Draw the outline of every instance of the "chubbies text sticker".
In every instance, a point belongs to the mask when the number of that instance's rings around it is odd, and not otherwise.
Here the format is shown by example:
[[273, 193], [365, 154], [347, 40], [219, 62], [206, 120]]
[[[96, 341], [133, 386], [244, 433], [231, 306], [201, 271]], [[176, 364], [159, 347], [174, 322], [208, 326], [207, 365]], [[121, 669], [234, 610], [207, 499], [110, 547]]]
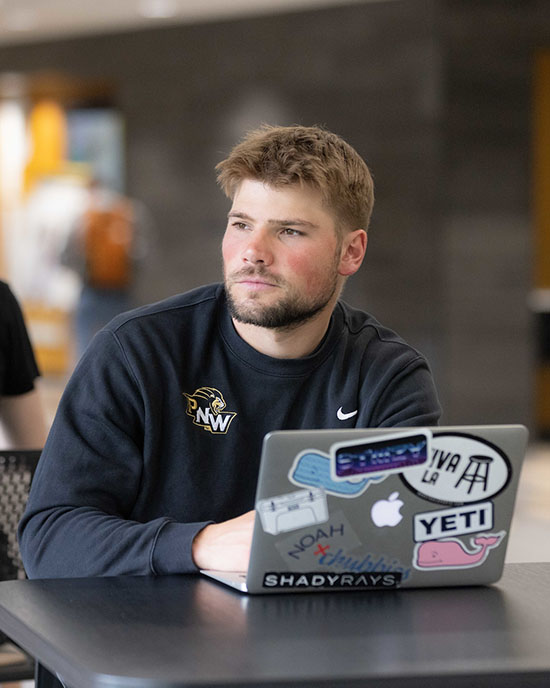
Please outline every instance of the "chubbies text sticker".
[[397, 572], [403, 581], [409, 577], [411, 571], [410, 567], [404, 566], [400, 560], [390, 555], [373, 553], [374, 552], [363, 552], [350, 554], [339, 548], [324, 553], [319, 558], [318, 564], [324, 570], [330, 569], [351, 572]]
[[261, 521], [262, 526], [265, 532], [275, 535], [279, 533], [299, 529], [328, 520], [328, 509], [325, 492], [319, 488], [301, 490], [267, 499], [259, 500], [256, 505], [256, 509]]
[[414, 492], [422, 497], [435, 502], [458, 505], [484, 501], [501, 492], [508, 483], [511, 476], [511, 468], [509, 460], [501, 450], [487, 441], [460, 433], [442, 433], [433, 435], [430, 460], [420, 469], [404, 473], [400, 476], [403, 482]]
[[313, 449], [301, 451], [296, 457], [288, 475], [290, 481], [296, 485], [322, 488], [329, 494], [339, 497], [353, 498], [361, 495], [370, 485], [385, 480], [386, 475], [371, 476], [358, 481], [333, 480], [331, 476], [331, 457], [323, 452]]
[[412, 433], [394, 433], [380, 437], [341, 442], [332, 445], [331, 450], [332, 464], [332, 478], [336, 481], [347, 480], [352, 481], [364, 479], [366, 476], [399, 472], [425, 464], [430, 456], [430, 446], [431, 432], [427, 430], [419, 430]]

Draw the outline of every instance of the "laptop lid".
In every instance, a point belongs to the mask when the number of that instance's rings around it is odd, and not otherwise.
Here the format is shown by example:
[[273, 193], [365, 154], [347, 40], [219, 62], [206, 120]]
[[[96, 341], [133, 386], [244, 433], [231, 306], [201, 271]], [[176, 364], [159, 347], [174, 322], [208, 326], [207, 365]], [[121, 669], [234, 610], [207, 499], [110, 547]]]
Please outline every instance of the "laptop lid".
[[493, 426], [456, 426], [425, 428], [275, 431], [265, 436], [256, 496], [256, 518], [248, 573], [229, 576], [218, 572], [204, 572], [247, 593], [269, 593], [475, 585], [492, 583], [501, 577], [519, 477], [528, 437], [527, 429], [519, 425]]

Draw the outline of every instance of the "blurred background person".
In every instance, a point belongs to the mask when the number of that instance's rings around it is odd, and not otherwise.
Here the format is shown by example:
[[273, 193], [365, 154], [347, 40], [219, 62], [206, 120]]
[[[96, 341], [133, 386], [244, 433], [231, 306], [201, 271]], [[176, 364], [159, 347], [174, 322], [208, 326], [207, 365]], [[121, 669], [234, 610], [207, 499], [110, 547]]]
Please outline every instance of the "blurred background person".
[[151, 228], [151, 218], [142, 203], [128, 198], [104, 185], [97, 178], [90, 181], [88, 204], [69, 235], [61, 257], [61, 263], [75, 271], [81, 279], [82, 286], [74, 317], [77, 359], [79, 358], [94, 335], [116, 315], [133, 307], [133, 286], [136, 270], [148, 251]]
[[34, 355], [20, 307], [9, 286], [0, 280], [0, 447], [14, 449], [30, 448], [38, 449], [43, 447], [46, 437], [46, 427], [39, 392], [35, 385], [35, 381], [40, 374]]

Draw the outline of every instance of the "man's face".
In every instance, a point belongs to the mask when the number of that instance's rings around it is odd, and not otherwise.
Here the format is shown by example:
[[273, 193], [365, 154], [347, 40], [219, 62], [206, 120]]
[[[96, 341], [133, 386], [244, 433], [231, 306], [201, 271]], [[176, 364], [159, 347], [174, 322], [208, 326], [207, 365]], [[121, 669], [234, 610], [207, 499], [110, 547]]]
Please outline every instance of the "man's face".
[[225, 284], [232, 316], [238, 321], [267, 328], [286, 328], [295, 326], [308, 320], [327, 307], [332, 309], [340, 288], [339, 269], [341, 246], [336, 230], [335, 219], [324, 206], [319, 192], [295, 186], [276, 189], [254, 180], [243, 180], [235, 195], [222, 245]]

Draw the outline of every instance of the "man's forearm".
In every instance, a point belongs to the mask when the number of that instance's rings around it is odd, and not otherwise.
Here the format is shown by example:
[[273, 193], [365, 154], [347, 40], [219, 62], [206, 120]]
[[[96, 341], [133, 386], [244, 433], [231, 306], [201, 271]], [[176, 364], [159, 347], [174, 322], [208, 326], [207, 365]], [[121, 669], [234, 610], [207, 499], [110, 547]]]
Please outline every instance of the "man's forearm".
[[46, 439], [47, 432], [39, 391], [35, 389], [25, 394], [0, 397], [0, 423], [4, 432], [7, 448], [20, 449], [39, 449], [43, 447]]

